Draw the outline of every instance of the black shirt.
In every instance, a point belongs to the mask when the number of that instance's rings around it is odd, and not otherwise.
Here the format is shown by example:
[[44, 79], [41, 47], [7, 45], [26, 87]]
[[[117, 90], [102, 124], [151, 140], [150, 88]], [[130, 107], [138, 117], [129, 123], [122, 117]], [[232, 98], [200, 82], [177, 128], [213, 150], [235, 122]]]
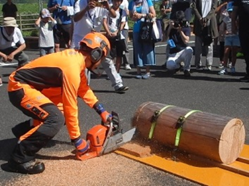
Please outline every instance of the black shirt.
[[237, 6], [238, 7], [239, 23], [239, 27], [244, 27], [248, 28], [249, 27], [248, 23], [249, 25], [249, 18], [248, 20], [249, 14], [249, 0], [238, 0], [234, 1], [234, 6]]
[[16, 18], [16, 12], [18, 11], [16, 5], [12, 3], [10, 5], [7, 3], [5, 3], [2, 8], [3, 16], [6, 17], [12, 17]]
[[[172, 28], [169, 35], [169, 39], [172, 39], [174, 42], [176, 47], [172, 48], [171, 47], [169, 53], [171, 54], [176, 53], [186, 48], [188, 45], [184, 43], [181, 37], [179, 31], [178, 33], [177, 29]], [[190, 36], [191, 30], [191, 28], [189, 27], [186, 27], [182, 28], [183, 33], [187, 36]]]
[[172, 4], [172, 8], [170, 20], [171, 18], [172, 20], [175, 19], [175, 14], [177, 11], [181, 11], [185, 12], [185, 15], [187, 18], [189, 22], [189, 17], [191, 17], [191, 11], [188, 11], [186, 10], [190, 8], [190, 3], [191, 5], [192, 0], [177, 0], [177, 2]]

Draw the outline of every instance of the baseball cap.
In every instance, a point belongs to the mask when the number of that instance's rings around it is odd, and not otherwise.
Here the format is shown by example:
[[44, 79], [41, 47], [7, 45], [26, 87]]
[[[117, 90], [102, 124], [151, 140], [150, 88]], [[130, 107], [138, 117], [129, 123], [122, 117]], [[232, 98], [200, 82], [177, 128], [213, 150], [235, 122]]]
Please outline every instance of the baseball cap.
[[227, 11], [229, 12], [233, 11], [233, 2], [229, 2], [227, 5]]
[[50, 17], [50, 13], [48, 9], [44, 8], [41, 10], [40, 16], [43, 18], [45, 18]]

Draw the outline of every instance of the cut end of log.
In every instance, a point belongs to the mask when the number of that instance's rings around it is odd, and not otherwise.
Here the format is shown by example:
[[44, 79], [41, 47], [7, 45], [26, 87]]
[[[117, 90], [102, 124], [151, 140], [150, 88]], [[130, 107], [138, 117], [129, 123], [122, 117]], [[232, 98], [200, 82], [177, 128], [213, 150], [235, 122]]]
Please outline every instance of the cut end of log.
[[236, 118], [229, 121], [223, 131], [220, 138], [219, 149], [219, 153], [221, 161], [222, 162], [225, 164], [230, 164], [234, 162], [237, 159], [241, 152], [243, 148], [243, 146], [245, 142], [245, 128], [242, 121], [240, 119], [236, 119]]

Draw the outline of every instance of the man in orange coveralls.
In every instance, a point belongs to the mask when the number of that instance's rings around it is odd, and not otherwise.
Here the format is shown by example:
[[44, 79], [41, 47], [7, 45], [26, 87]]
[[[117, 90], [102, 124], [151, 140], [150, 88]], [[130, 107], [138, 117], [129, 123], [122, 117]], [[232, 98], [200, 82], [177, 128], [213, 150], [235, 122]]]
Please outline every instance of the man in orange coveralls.
[[[28, 116], [33, 117], [32, 126], [30, 120], [19, 124], [11, 130], [19, 140], [13, 151], [10, 159], [7, 165], [8, 171], [29, 174], [35, 174], [43, 172], [46, 169], [44, 163], [35, 161], [35, 154], [51, 140], [59, 131], [65, 123], [70, 137], [76, 148], [76, 153], [85, 153], [89, 147], [87, 142], [80, 137], [80, 132], [78, 116], [77, 96], [81, 97], [86, 103], [90, 107], [95, 109], [101, 117], [103, 123], [107, 123], [111, 121], [111, 116], [98, 101], [92, 90], [87, 84], [85, 73], [86, 68], [92, 71], [101, 63], [107, 55], [110, 48], [110, 44], [106, 37], [97, 32], [93, 32], [86, 35], [81, 41], [79, 50], [71, 49], [41, 57], [33, 61], [12, 73], [9, 78], [8, 90], [10, 102]], [[63, 116], [61, 111], [65, 112]]]

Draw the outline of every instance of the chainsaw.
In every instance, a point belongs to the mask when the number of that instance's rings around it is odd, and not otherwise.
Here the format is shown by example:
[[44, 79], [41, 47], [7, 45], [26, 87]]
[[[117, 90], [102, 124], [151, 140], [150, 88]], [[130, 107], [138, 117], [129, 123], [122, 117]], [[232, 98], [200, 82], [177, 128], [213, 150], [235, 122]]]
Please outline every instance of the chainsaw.
[[118, 113], [112, 112], [112, 120], [109, 125], [100, 124], [96, 125], [93, 127], [87, 132], [86, 139], [89, 143], [90, 147], [88, 151], [84, 154], [82, 155], [76, 154], [76, 157], [81, 160], [85, 160], [99, 156], [106, 154], [115, 150], [132, 139], [135, 133], [136, 129], [134, 128], [124, 133], [123, 133], [121, 128], [120, 130], [120, 125]]

